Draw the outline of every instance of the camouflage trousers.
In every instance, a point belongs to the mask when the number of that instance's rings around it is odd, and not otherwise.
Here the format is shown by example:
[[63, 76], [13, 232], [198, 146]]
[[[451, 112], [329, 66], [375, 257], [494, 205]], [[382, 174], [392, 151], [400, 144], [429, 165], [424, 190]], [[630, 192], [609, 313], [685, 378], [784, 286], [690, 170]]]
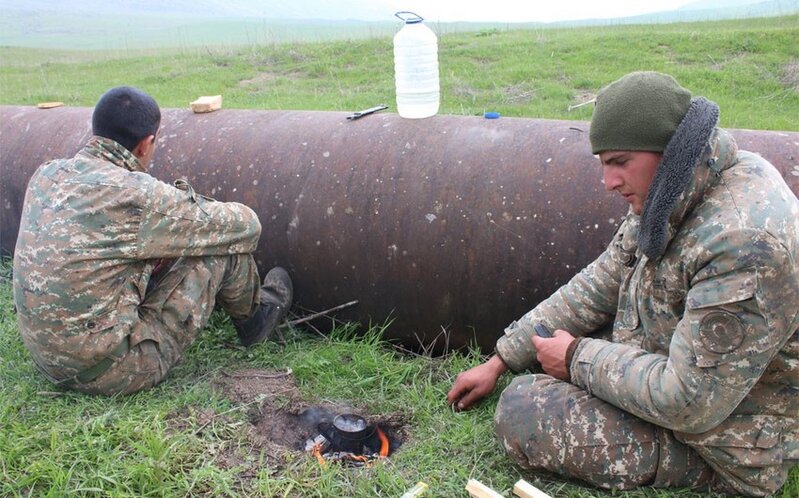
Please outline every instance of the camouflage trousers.
[[525, 469], [549, 471], [560, 475], [585, 481], [602, 488], [628, 489], [645, 485], [660, 487], [707, 487], [713, 481], [714, 473], [707, 463], [691, 448], [677, 441], [670, 431], [640, 419], [587, 393], [578, 387], [543, 374], [518, 376], [502, 393], [494, 418], [495, 430], [501, 444], [512, 458]]
[[233, 318], [243, 318], [251, 315], [259, 304], [260, 284], [256, 263], [251, 255], [232, 255], [228, 256], [186, 257], [177, 259], [158, 281], [149, 287], [144, 299], [138, 308], [139, 321], [131, 328], [130, 349], [123, 357], [115, 361], [107, 371], [89, 383], [71, 382], [68, 387], [84, 392], [107, 395], [132, 393], [158, 384], [182, 358], [184, 352], [192, 343], [207, 323], [216, 303]]

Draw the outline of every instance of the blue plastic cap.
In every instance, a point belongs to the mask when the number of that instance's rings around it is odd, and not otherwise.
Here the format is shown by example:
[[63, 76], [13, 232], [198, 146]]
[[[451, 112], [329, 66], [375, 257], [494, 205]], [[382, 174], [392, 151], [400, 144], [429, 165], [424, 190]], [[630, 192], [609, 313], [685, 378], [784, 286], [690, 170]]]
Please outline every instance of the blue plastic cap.
[[493, 112], [485, 112], [484, 114], [484, 118], [489, 119], [497, 119], [500, 117], [500, 113], [499, 112], [495, 112], [491, 111]]

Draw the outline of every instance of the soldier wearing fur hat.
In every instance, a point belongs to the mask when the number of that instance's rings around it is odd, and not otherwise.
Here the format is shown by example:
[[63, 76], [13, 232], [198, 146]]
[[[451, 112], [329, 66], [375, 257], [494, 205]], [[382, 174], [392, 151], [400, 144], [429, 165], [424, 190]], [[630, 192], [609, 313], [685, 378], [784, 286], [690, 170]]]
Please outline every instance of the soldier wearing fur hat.
[[[723, 493], [762, 496], [778, 491], [799, 456], [799, 202], [774, 167], [757, 154], [738, 149], [731, 135], [717, 127], [719, 108], [714, 102], [693, 95], [666, 74], [636, 71], [612, 83], [598, 93], [590, 131], [591, 145], [603, 168], [605, 188], [629, 201], [630, 210], [604, 253], [557, 291], [509, 327], [496, 344], [496, 354], [483, 364], [460, 374], [447, 397], [456, 409], [466, 409], [493, 390], [501, 374], [531, 369], [542, 373], [517, 376], [503, 392], [495, 414], [495, 430], [504, 449], [525, 469], [549, 471], [607, 488], [627, 489], [640, 486], [710, 488]], [[541, 323], [556, 331], [553, 338], [538, 337], [534, 325]], [[612, 327], [611, 341], [599, 337], [596, 332]]]

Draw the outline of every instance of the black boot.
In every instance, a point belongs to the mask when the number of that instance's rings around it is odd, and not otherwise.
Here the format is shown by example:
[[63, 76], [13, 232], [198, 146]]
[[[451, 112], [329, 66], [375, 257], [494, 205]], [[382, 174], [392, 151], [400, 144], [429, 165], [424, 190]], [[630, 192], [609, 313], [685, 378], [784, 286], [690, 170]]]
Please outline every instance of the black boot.
[[280, 267], [275, 267], [269, 271], [264, 278], [260, 293], [260, 305], [254, 314], [247, 318], [238, 320], [234, 319], [232, 321], [241, 343], [245, 346], [250, 346], [267, 340], [287, 314], [293, 300], [293, 287], [291, 279], [287, 271]]

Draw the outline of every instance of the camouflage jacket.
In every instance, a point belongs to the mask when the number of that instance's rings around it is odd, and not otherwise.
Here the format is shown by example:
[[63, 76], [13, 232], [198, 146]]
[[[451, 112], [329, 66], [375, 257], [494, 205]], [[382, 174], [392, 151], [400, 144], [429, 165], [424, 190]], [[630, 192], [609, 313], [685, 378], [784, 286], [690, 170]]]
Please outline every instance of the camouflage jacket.
[[[777, 491], [791, 466], [799, 460], [799, 203], [776, 169], [758, 155], [739, 150], [731, 136], [719, 129], [711, 141], [711, 156], [704, 155], [669, 220], [668, 244], [662, 256], [651, 261], [637, 246], [640, 217], [628, 214], [606, 251], [559, 290], [510, 327], [497, 344], [497, 353], [514, 372], [533, 366], [535, 352], [531, 342], [532, 324], [538, 321], [583, 337], [613, 321], [612, 342], [594, 338], [581, 339], [570, 364], [571, 382], [598, 397], [638, 417], [674, 431], [678, 439], [694, 447], [738, 493], [760, 495]], [[778, 467], [764, 472], [768, 465]]]
[[[54, 382], [67, 379], [97, 364], [119, 345], [137, 319], [137, 307], [143, 300], [154, 263], [161, 258], [249, 253], [255, 250], [262, 226], [254, 212], [243, 204], [217, 202], [196, 194], [186, 182], [176, 182], [183, 190], [164, 183], [147, 174], [133, 153], [111, 140], [94, 136], [74, 158], [51, 161], [40, 166], [30, 180], [25, 198], [14, 257], [13, 288], [21, 336], [36, 363]], [[131, 337], [132, 346], [147, 337]]]

